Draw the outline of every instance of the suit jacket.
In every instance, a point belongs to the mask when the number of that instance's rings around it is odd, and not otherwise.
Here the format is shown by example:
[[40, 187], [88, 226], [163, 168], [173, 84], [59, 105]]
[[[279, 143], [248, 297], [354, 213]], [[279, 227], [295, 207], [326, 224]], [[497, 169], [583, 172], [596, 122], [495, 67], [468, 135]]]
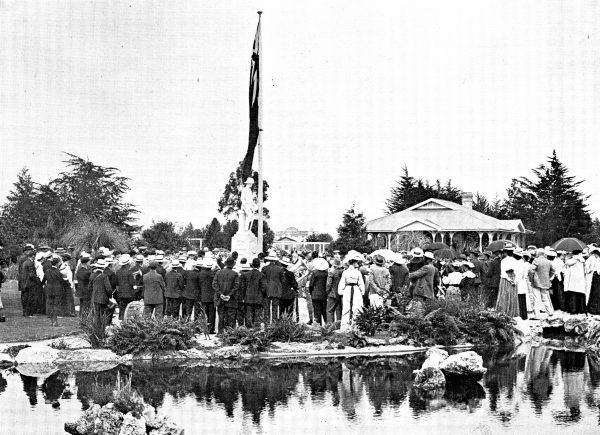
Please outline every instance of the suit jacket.
[[298, 284], [296, 279], [294, 273], [285, 269], [284, 272], [284, 276], [285, 280], [282, 286], [282, 294], [281, 299], [292, 300], [296, 298], [298, 289]]
[[58, 268], [55, 267], [51, 267], [45, 271], [46, 291], [47, 296], [62, 296], [65, 290], [65, 282]]
[[41, 284], [36, 272], [36, 268], [33, 260], [28, 258], [24, 262], [21, 269], [20, 282], [21, 290], [31, 290], [35, 288], [39, 288]]
[[90, 279], [89, 287], [91, 287], [92, 292], [92, 302], [99, 304], [107, 304], [109, 300], [112, 295], [113, 291], [112, 287], [110, 283], [109, 276], [104, 270], [104, 272], [94, 271], [91, 276]]
[[80, 266], [76, 274], [77, 283], [76, 288], [76, 296], [82, 299], [87, 300], [91, 300], [92, 293], [89, 288], [89, 284], [92, 272], [89, 266]]
[[206, 268], [202, 268], [199, 273], [198, 278], [200, 290], [200, 299], [202, 303], [214, 303], [214, 290], [212, 285], [216, 272], [210, 269]]
[[554, 268], [552, 262], [544, 257], [537, 257], [533, 262], [530, 268], [528, 275], [531, 282], [534, 287], [542, 289], [547, 289], [551, 287], [550, 276], [554, 275]]
[[252, 270], [242, 274], [239, 279], [240, 285], [240, 300], [246, 304], [263, 304], [267, 296], [266, 283], [266, 279], [263, 273], [256, 269], [252, 269]]
[[281, 298], [283, 291], [283, 286], [285, 282], [284, 269], [280, 266], [274, 263], [271, 263], [264, 267], [263, 266], [262, 273], [266, 276], [267, 290], [267, 296], [272, 297]]
[[345, 269], [341, 268], [333, 268], [329, 269], [326, 287], [328, 298], [337, 299], [342, 297], [338, 292], [338, 288], [341, 277]]
[[167, 273], [165, 278], [166, 290], [164, 296], [168, 298], [180, 298], [184, 288], [184, 281], [183, 274], [178, 270], [172, 269]]
[[[214, 302], [215, 300], [215, 305], [232, 308], [237, 308], [238, 305], [237, 294], [239, 287], [239, 278], [238, 273], [227, 267], [217, 272], [213, 280], [213, 289], [215, 293]], [[220, 298], [221, 295], [230, 296], [230, 300], [225, 301]]]
[[391, 277], [391, 289], [393, 292], [397, 292], [405, 286], [409, 272], [408, 268], [404, 265], [395, 263], [390, 266], [389, 270]]
[[148, 273], [143, 276], [144, 288], [144, 303], [152, 305], [157, 304], [163, 304], [163, 299], [164, 293], [166, 286], [164, 280], [161, 275], [154, 270], [151, 269]]
[[490, 265], [486, 274], [486, 277], [488, 281], [488, 286], [491, 288], [498, 288], [500, 283], [501, 271], [501, 260], [498, 256], [490, 262]]
[[118, 294], [120, 298], [134, 298], [136, 291], [132, 288], [136, 284], [131, 269], [127, 266], [122, 266], [116, 273], [116, 282], [118, 290]]
[[415, 280], [413, 290], [413, 296], [421, 296], [430, 299], [434, 299], [434, 280], [436, 272], [436, 268], [431, 264], [426, 264], [416, 271], [409, 274], [409, 279]]
[[200, 292], [199, 271], [195, 269], [184, 271], [184, 289], [182, 293], [182, 297], [193, 300], [198, 300], [200, 296]]
[[328, 270], [315, 270], [312, 275], [309, 282], [309, 291], [313, 300], [327, 300], [327, 286]]

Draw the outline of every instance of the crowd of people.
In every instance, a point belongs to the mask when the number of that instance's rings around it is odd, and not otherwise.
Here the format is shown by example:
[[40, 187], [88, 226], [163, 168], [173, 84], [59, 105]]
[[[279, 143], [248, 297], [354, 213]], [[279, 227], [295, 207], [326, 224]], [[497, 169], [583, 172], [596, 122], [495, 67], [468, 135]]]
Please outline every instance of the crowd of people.
[[79, 315], [92, 314], [110, 324], [116, 312], [122, 322], [128, 305], [134, 301], [143, 301], [143, 315], [159, 318], [167, 316], [189, 320], [204, 319], [211, 333], [238, 326], [256, 327], [287, 315], [299, 321], [298, 297], [305, 298], [310, 323], [324, 324], [339, 321], [342, 329], [350, 328], [356, 316], [367, 306], [393, 305], [402, 296], [416, 303], [440, 298], [459, 303], [469, 300], [523, 319], [550, 316], [557, 310], [578, 314], [583, 313], [600, 314], [600, 248], [591, 245], [586, 251], [565, 252], [531, 246], [524, 250], [509, 242], [492, 252], [468, 251], [454, 259], [437, 259], [434, 252], [420, 249], [386, 255], [369, 255], [352, 250], [342, 256], [339, 251], [278, 253], [272, 250], [253, 259], [239, 258], [238, 254], [206, 249], [198, 251], [165, 252], [143, 247], [124, 253], [101, 248], [92, 253], [82, 252], [76, 255], [73, 247], [52, 249], [48, 246], [26, 245], [18, 263], [18, 282], [24, 316], [48, 315], [51, 325], [58, 326], [58, 316], [77, 316], [75, 298], [79, 300]]

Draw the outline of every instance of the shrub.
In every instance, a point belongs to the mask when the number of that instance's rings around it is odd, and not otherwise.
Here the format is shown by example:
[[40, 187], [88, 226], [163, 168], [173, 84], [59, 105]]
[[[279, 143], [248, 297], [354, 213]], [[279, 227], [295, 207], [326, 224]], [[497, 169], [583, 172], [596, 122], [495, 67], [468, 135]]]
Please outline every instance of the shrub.
[[92, 388], [92, 399], [94, 403], [104, 407], [109, 403], [113, 403], [118, 411], [124, 414], [131, 412], [135, 418], [140, 418], [144, 410], [144, 403], [140, 394], [133, 390], [131, 384], [132, 377], [130, 374], [125, 381], [122, 381], [120, 374], [118, 372], [115, 386], [95, 383]]
[[93, 348], [100, 348], [105, 347], [107, 339], [106, 328], [108, 322], [106, 318], [97, 316], [94, 307], [81, 316], [79, 319], [79, 327], [85, 335]]
[[138, 354], [146, 352], [154, 352], [168, 350], [186, 350], [192, 347], [194, 343], [193, 339], [196, 334], [204, 332], [199, 324], [195, 322], [184, 321], [167, 317], [160, 319], [155, 319], [143, 317], [138, 317], [125, 322], [123, 322], [120, 327], [115, 328], [114, 333], [108, 342], [109, 347], [116, 353], [120, 355], [129, 354]]
[[235, 345], [237, 344], [247, 346], [250, 352], [254, 353], [264, 351], [269, 346], [272, 341], [266, 331], [255, 328], [247, 328], [243, 325], [238, 328], [229, 328], [224, 331], [222, 335], [222, 340], [225, 345]]
[[383, 325], [387, 325], [394, 320], [395, 316], [401, 314], [393, 308], [386, 306], [381, 307], [369, 307], [363, 308], [355, 318], [354, 321], [360, 331], [368, 335], [373, 336], [378, 329]]
[[293, 320], [292, 315], [284, 315], [266, 327], [266, 334], [271, 341], [290, 342], [303, 342], [310, 341], [310, 337], [308, 335], [308, 327], [304, 324]]

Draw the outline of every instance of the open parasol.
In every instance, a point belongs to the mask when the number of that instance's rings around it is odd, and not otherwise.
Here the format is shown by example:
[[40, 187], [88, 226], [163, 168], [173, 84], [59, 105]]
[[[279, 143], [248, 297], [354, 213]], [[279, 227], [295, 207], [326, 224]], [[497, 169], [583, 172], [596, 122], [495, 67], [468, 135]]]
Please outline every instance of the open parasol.
[[454, 259], [456, 256], [455, 251], [449, 248], [445, 248], [447, 249], [440, 249], [434, 252], [434, 257], [437, 259]]
[[493, 252], [491, 253], [498, 251], [498, 250], [502, 250], [507, 243], [512, 243], [511, 241], [502, 239], [501, 240], [497, 240], [492, 242], [487, 246], [486, 250]]
[[450, 249], [450, 246], [447, 245], [443, 243], [438, 242], [434, 243], [429, 243], [422, 246], [423, 251], [436, 251], [442, 249]]
[[552, 248], [558, 251], [559, 250], [570, 252], [577, 250], [583, 250], [588, 246], [584, 242], [576, 238], [562, 238], [551, 245]]

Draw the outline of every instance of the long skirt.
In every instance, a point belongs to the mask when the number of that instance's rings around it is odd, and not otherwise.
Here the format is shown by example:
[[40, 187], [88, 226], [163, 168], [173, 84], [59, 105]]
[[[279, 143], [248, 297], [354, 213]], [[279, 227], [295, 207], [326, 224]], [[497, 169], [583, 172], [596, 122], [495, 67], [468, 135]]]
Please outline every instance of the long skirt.
[[571, 314], [582, 314], [586, 312], [585, 295], [584, 293], [574, 292], [569, 291], [564, 293], [565, 295], [565, 310]]
[[598, 273], [594, 273], [592, 279], [590, 294], [588, 303], [587, 308], [587, 312], [591, 314], [596, 314], [596, 315], [600, 314], [600, 276]]
[[511, 317], [519, 317], [519, 309], [518, 294], [516, 285], [505, 278], [501, 278], [496, 305], [495, 307], [497, 311], [501, 311], [505, 313]]
[[563, 282], [555, 277], [552, 281], [552, 285], [549, 291], [552, 304], [555, 310], [565, 310], [564, 301], [565, 298]]
[[527, 312], [527, 303], [528, 295], [526, 294], [518, 294], [518, 300], [520, 317], [524, 320], [528, 319]]
[[363, 296], [356, 285], [353, 290], [350, 285], [343, 290], [342, 301], [342, 308], [341, 329], [346, 330], [351, 329], [354, 317], [362, 311], [363, 307]]

